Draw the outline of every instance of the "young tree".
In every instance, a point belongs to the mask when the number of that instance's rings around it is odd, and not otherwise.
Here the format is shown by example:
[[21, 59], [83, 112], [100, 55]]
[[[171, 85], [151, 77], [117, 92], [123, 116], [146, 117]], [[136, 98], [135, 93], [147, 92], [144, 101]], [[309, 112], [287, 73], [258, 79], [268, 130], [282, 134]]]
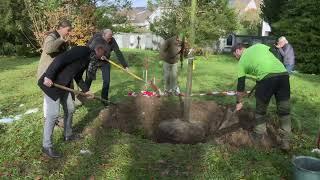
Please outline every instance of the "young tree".
[[[230, 33], [235, 31], [238, 25], [236, 20], [236, 16], [234, 11], [228, 7], [228, 1], [224, 0], [206, 1], [208, 0], [199, 0], [196, 15], [196, 32], [195, 43], [199, 45], [206, 44], [215, 40]], [[169, 1], [171, 0], [159, 0], [159, 4], [167, 8], [161, 17], [151, 24], [150, 29], [151, 31], [164, 38], [167, 38], [175, 34], [182, 32], [186, 33], [187, 37], [190, 33], [190, 22], [191, 0]]]

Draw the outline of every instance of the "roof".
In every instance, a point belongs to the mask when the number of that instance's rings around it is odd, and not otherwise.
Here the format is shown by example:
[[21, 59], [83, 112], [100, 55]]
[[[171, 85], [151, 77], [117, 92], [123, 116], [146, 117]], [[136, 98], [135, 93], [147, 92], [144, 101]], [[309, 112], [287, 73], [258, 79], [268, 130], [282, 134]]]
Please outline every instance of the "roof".
[[150, 16], [153, 12], [152, 12], [145, 7], [133, 7], [133, 8], [121, 11], [120, 14], [125, 15], [126, 15], [130, 23], [138, 24], [139, 23], [144, 23], [148, 20]]
[[235, 8], [240, 8], [241, 13], [242, 12], [247, 11], [251, 9], [259, 9], [260, 4], [259, 6], [259, 4], [263, 1], [261, 0], [229, 0], [229, 6]]

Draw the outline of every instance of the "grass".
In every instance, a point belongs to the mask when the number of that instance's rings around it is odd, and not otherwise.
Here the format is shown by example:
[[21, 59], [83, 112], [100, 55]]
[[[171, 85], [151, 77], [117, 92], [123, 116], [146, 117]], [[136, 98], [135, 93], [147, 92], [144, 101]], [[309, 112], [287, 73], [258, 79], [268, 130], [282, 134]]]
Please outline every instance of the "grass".
[[[88, 133], [83, 140], [71, 143], [62, 142], [62, 129], [55, 127], [54, 138], [55, 147], [65, 155], [62, 159], [54, 160], [44, 157], [41, 152], [41, 146], [43, 122], [42, 113], [42, 93], [36, 85], [35, 75], [39, 58], [2, 57], [0, 61], [0, 105], [1, 117], [20, 114], [31, 108], [40, 108], [39, 112], [28, 115], [23, 115], [22, 119], [10, 124], [0, 124], [0, 179], [34, 179], [38, 178], [51, 179], [89, 179], [94, 177], [98, 179], [271, 179], [292, 179], [292, 171], [291, 158], [296, 155], [306, 155], [317, 156], [309, 151], [315, 147], [316, 134], [320, 124], [319, 115], [320, 97], [316, 95], [320, 87], [320, 76], [315, 75], [297, 74], [290, 78], [292, 95], [292, 116], [294, 124], [293, 150], [287, 154], [277, 149], [265, 150], [250, 148], [233, 149], [226, 145], [219, 146], [209, 143], [202, 143], [195, 145], [184, 145], [158, 144], [149, 140], [113, 129], [108, 130], [100, 128], [101, 124], [97, 116], [102, 107], [100, 103], [93, 101], [77, 108], [74, 118], [74, 131], [85, 134], [91, 129], [95, 133]], [[213, 55], [206, 58], [198, 57], [195, 63], [193, 83], [193, 92], [220, 90], [231, 90], [235, 88], [236, 70], [236, 61], [229, 56], [219, 55]], [[124, 50], [125, 55], [129, 62], [132, 71], [141, 76], [144, 58], [149, 58], [150, 64], [149, 75], [155, 76], [159, 87], [163, 87], [161, 79], [162, 65], [156, 52], [150, 51], [144, 51]], [[125, 94], [130, 90], [139, 91], [143, 85], [116, 69], [112, 67], [110, 95], [113, 102], [125, 101]], [[201, 97], [200, 100], [213, 100], [223, 104], [230, 104], [235, 102], [234, 97]], [[101, 91], [101, 75], [100, 71], [92, 88], [98, 96]], [[183, 91], [186, 83], [186, 66], [179, 73], [179, 82]], [[246, 107], [254, 108], [254, 98], [246, 100]], [[274, 101], [268, 110], [271, 117], [275, 116]], [[93, 154], [84, 155], [79, 154], [82, 149], [89, 149]], [[248, 90], [254, 82], [248, 81]], [[23, 108], [18, 106], [24, 104]]]

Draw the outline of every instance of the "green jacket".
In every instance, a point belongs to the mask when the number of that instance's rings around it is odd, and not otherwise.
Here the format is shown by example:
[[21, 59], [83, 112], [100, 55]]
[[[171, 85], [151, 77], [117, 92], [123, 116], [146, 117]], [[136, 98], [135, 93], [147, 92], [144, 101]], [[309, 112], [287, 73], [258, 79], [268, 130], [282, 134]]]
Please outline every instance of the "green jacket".
[[41, 79], [40, 78], [44, 73], [52, 62], [55, 57], [63, 52], [67, 50], [67, 43], [65, 43], [65, 42], [56, 31], [55, 31], [51, 33], [45, 38], [44, 43], [42, 49], [43, 50], [41, 55], [40, 60], [38, 67], [37, 74], [37, 79]]
[[170, 64], [174, 64], [178, 62], [181, 49], [181, 45], [180, 43], [176, 41], [176, 36], [175, 36], [165, 40], [165, 42], [161, 45], [160, 50], [160, 55], [162, 59], [166, 62]]

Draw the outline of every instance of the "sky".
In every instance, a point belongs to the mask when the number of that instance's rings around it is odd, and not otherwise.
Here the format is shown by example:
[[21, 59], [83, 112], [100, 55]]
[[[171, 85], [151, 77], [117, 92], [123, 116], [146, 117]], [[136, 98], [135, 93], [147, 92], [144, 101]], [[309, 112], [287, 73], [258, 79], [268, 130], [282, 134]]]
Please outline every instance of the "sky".
[[[147, 5], [147, 0], [131, 0], [133, 8], [134, 7], [146, 7]], [[98, 1], [98, 5], [102, 5], [102, 3]], [[3, 0], [0, 0], [1, 1]]]
[[147, 5], [147, 0], [132, 0], [132, 6], [135, 7], [146, 7]]

